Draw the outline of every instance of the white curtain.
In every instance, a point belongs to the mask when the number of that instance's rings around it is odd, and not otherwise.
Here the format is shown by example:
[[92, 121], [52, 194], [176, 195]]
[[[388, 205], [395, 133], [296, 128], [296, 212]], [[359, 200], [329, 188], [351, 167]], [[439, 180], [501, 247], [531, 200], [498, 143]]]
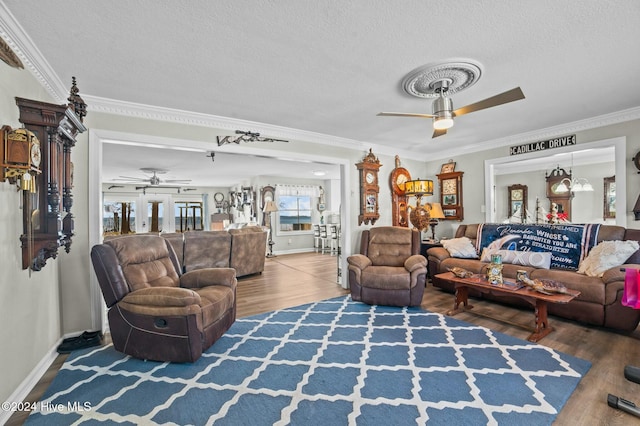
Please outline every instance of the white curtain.
[[297, 195], [315, 197], [319, 197], [320, 193], [319, 186], [315, 185], [276, 185], [276, 196], [285, 195], [291, 196], [293, 195]]

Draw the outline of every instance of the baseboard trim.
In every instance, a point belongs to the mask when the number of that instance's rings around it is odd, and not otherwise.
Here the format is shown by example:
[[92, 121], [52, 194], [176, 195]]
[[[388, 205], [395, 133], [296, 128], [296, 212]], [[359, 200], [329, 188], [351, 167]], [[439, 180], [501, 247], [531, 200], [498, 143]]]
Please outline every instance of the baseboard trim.
[[[23, 402], [27, 398], [29, 394], [38, 383], [56, 359], [59, 354], [57, 352], [57, 348], [61, 343], [63, 338], [60, 338], [47, 352], [41, 360], [30, 373], [7, 399], [8, 402]], [[0, 424], [5, 424], [14, 413], [10, 411], [1, 410], [0, 413]]]

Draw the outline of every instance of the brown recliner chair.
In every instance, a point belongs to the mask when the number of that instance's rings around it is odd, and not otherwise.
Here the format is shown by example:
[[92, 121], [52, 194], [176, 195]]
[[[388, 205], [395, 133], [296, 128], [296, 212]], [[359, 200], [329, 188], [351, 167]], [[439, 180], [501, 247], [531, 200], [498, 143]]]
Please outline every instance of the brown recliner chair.
[[116, 238], [93, 247], [91, 253], [92, 262], [107, 306], [110, 331], [115, 349], [136, 358], [150, 360], [176, 362], [194, 362], [209, 347], [230, 328], [236, 318], [236, 288], [237, 282], [234, 268], [205, 268], [181, 274], [176, 255], [170, 243], [160, 236], [146, 235], [133, 235]]
[[426, 266], [427, 262], [425, 257], [420, 254], [420, 232], [408, 228], [387, 226], [371, 228], [362, 232], [360, 253], [348, 257], [349, 282], [352, 299], [356, 301], [361, 301], [367, 304], [401, 306], [420, 306], [425, 289], [427, 270]]

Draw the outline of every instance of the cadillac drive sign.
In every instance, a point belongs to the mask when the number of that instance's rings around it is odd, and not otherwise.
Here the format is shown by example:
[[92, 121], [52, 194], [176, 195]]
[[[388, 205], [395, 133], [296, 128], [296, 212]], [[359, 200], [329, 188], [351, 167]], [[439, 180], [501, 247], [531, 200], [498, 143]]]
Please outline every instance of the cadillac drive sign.
[[515, 155], [527, 153], [568, 146], [576, 145], [576, 134], [573, 135], [565, 136], [548, 140], [531, 143], [515, 146], [510, 147], [510, 155]]

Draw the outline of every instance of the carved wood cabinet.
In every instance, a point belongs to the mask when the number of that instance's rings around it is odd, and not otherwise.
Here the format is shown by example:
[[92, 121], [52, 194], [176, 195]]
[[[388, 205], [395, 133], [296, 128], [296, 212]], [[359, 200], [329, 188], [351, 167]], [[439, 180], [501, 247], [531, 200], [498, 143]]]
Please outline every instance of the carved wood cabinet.
[[42, 161], [41, 166], [42, 173], [36, 176], [36, 192], [24, 191], [23, 210], [23, 231], [20, 238], [22, 251], [22, 268], [38, 271], [44, 267], [47, 259], [57, 257], [59, 247], [63, 247], [69, 252], [74, 232], [74, 219], [71, 210], [73, 203], [73, 165], [71, 159], [71, 152], [76, 142], [76, 135], [87, 130], [81, 121], [86, 113], [86, 106], [78, 96], [74, 81], [69, 105], [58, 105], [20, 98], [15, 99], [20, 112], [19, 121], [40, 140]]

